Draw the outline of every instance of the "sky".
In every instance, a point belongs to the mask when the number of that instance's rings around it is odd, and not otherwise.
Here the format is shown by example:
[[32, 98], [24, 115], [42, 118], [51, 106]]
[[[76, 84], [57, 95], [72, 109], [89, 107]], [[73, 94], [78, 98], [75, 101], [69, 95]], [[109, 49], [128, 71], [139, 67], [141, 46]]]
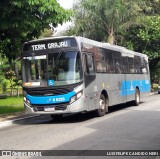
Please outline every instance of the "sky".
[[[63, 8], [68, 9], [72, 8], [73, 6], [73, 4], [74, 0], [57, 0], [57, 1]], [[57, 33], [63, 31], [64, 30], [72, 24], [71, 22], [68, 22], [62, 25], [59, 24], [57, 28], [55, 29]]]
[[73, 4], [73, 1], [75, 0], [57, 0], [62, 7], [66, 9], [72, 8]]

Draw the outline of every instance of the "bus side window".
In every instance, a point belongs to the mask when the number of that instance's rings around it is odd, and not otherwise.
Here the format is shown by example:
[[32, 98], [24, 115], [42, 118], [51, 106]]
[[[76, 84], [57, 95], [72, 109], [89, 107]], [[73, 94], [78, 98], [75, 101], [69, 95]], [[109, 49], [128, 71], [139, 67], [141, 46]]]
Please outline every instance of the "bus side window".
[[97, 73], [105, 73], [106, 71], [106, 63], [104, 54], [104, 50], [99, 48], [100, 49], [96, 49], [94, 53], [94, 56], [96, 65], [96, 69]]
[[109, 73], [114, 73], [115, 71], [115, 69], [113, 63], [113, 58], [112, 51], [107, 49], [104, 49], [104, 53], [106, 64], [106, 72]]
[[114, 58], [115, 72], [116, 73], [120, 73], [118, 74], [122, 73], [121, 70], [121, 66], [120, 59], [118, 58]]
[[134, 74], [135, 73], [134, 64], [134, 58], [132, 57], [128, 57], [128, 63], [129, 73]]
[[115, 51], [113, 51], [113, 58], [115, 70], [115, 73], [120, 74], [122, 73], [122, 69], [121, 56], [121, 52]]
[[96, 74], [95, 73], [95, 69], [93, 55], [91, 54], [85, 54], [85, 73], [89, 74], [90, 75]]
[[126, 56], [122, 56], [122, 67], [123, 73], [128, 73], [128, 58]]
[[148, 74], [149, 70], [148, 72], [148, 64], [144, 57], [141, 57], [141, 68], [142, 74]]
[[140, 70], [141, 64], [141, 58], [140, 57], [135, 55], [134, 57], [134, 61], [135, 73], [137, 73], [141, 74], [142, 72], [141, 68]]
[[147, 74], [149, 74], [149, 66], [147, 65], [149, 65], [147, 61], [145, 60], [146, 73]]

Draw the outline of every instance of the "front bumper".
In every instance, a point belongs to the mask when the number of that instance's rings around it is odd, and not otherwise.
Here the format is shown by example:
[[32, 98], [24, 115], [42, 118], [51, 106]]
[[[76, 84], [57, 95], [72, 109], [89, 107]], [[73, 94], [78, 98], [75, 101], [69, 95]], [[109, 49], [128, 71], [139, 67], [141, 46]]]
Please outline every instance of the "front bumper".
[[[73, 103], [71, 104], [66, 105], [66, 108], [63, 110], [56, 110], [56, 109], [53, 111], [47, 111], [35, 109], [37, 107], [35, 106], [31, 107], [26, 103], [24, 101], [24, 105], [26, 114], [65, 114], [76, 113], [84, 111], [87, 111], [85, 103], [83, 98], [81, 98], [79, 99]], [[58, 106], [63, 107], [64, 104]], [[36, 106], [39, 107], [46, 107], [44, 106]], [[56, 107], [58, 107], [57, 105]]]

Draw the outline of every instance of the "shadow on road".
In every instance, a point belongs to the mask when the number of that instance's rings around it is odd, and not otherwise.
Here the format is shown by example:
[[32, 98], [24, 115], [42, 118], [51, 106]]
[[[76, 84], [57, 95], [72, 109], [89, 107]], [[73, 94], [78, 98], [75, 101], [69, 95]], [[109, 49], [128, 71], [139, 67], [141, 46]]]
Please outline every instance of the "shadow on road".
[[[92, 118], [96, 118], [94, 111], [91, 112], [83, 113], [74, 114], [70, 115], [72, 114], [64, 115], [63, 117], [56, 119], [53, 118], [49, 115], [42, 115], [35, 117], [14, 122], [15, 124], [28, 125], [32, 125], [36, 124], [34, 125], [41, 124], [63, 124], [83, 122], [89, 120], [94, 119]], [[113, 113], [120, 110], [125, 109], [126, 109], [133, 106], [132, 102], [129, 103], [116, 105], [111, 107], [109, 107], [109, 113]]]

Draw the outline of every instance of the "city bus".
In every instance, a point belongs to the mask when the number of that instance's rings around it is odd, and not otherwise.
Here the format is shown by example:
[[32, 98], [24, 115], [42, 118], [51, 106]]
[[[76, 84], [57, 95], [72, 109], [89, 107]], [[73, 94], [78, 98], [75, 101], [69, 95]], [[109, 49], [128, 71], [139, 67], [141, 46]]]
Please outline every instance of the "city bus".
[[27, 113], [40, 114], [48, 114], [55, 118], [59, 118], [65, 114], [69, 114], [93, 111], [98, 116], [104, 116], [108, 111], [108, 107], [132, 101], [136, 107], [140, 104], [140, 97], [150, 92], [150, 76], [149, 72], [148, 59], [147, 55], [129, 50], [124, 47], [96, 41], [81, 37], [67, 36], [69, 37], [55, 37], [35, 40], [29, 41], [24, 43], [22, 51], [22, 70], [24, 102], [24, 106]]

